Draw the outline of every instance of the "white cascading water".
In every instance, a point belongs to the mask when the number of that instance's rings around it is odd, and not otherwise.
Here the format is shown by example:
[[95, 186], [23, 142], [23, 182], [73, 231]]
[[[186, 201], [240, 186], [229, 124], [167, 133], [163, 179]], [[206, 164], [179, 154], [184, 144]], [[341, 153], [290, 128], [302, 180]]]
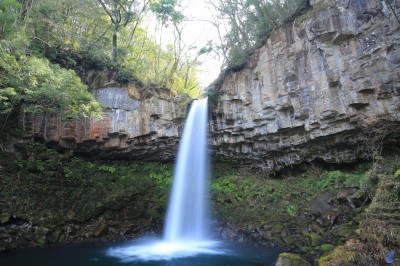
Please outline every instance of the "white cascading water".
[[208, 110], [207, 99], [201, 100], [193, 100], [189, 114], [186, 120], [182, 138], [180, 142], [175, 171], [174, 176], [174, 181], [167, 214], [164, 236], [164, 240], [168, 242], [180, 242], [185, 241], [195, 242], [208, 240], [208, 212], [206, 196], [207, 188], [207, 180], [208, 172], [206, 151], [207, 147], [208, 117]]
[[180, 142], [174, 176], [174, 181], [166, 218], [166, 224], [164, 230], [164, 237], [162, 241], [136, 241], [136, 244], [126, 247], [108, 249], [108, 255], [120, 258], [123, 262], [128, 262], [140, 260], [161, 260], [194, 256], [198, 254], [221, 254], [225, 252], [215, 248], [220, 244], [210, 238], [208, 227], [209, 222], [208, 207], [208, 162], [207, 158], [208, 106], [207, 99], [193, 100], [184, 128], [183, 135]]

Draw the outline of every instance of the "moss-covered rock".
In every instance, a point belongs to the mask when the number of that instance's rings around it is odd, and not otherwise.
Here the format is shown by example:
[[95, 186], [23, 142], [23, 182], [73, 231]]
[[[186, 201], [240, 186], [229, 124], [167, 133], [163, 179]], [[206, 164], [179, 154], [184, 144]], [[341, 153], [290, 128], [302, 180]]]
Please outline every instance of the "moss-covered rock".
[[53, 232], [48, 236], [48, 241], [51, 243], [57, 243], [59, 239], [62, 232], [61, 230], [57, 230]]
[[[7, 166], [6, 170], [0, 172], [0, 223], [8, 237], [0, 237], [0, 246], [10, 246], [10, 249], [36, 246], [44, 243], [66, 243], [99, 237], [111, 239], [124, 238], [126, 234], [136, 234], [145, 228], [152, 227], [157, 230], [160, 222], [164, 217], [172, 175], [172, 164], [133, 162], [110, 162], [104, 161], [90, 162], [79, 158], [66, 156], [41, 144], [35, 143], [16, 146], [20, 154], [13, 154], [0, 151], [0, 165]], [[92, 234], [93, 228], [103, 223], [115, 224], [120, 230], [114, 234], [103, 234], [102, 229], [96, 237]], [[37, 240], [38, 236], [46, 236], [46, 242], [41, 239]]]
[[0, 224], [4, 224], [8, 222], [10, 220], [11, 216], [11, 214], [7, 213], [2, 213], [0, 216]]
[[311, 266], [311, 264], [306, 261], [298, 255], [297, 254], [289, 253], [280, 253], [277, 261], [275, 265], [276, 266]]
[[[344, 227], [336, 232], [336, 236], [342, 239], [351, 237], [354, 238], [347, 241], [319, 259], [320, 266], [329, 265], [385, 265], [389, 254], [400, 254], [400, 218], [398, 206], [400, 206], [400, 179], [393, 175], [381, 175], [380, 172], [394, 172], [386, 162], [381, 161], [382, 166], [376, 167], [371, 171], [370, 179], [372, 182], [366, 185], [376, 184], [376, 188], [375, 195], [373, 195], [373, 188], [370, 188], [370, 194], [373, 198], [371, 203], [364, 213], [358, 214], [354, 220], [357, 222], [353, 224], [349, 223], [351, 227]], [[354, 224], [359, 225], [359, 228], [354, 231]]]
[[272, 225], [272, 230], [276, 233], [280, 233], [283, 228], [282, 224], [278, 223]]
[[375, 262], [366, 256], [366, 252], [368, 252], [367, 246], [359, 240], [352, 239], [348, 241], [343, 245], [336, 247], [334, 250], [319, 259], [319, 266], [340, 265], [377, 265]]
[[36, 243], [40, 245], [45, 245], [47, 242], [46, 236], [40, 235], [42, 236], [38, 236], [35, 240]]
[[317, 246], [321, 238], [317, 233], [311, 233], [310, 236], [311, 240], [311, 244], [313, 247]]
[[330, 244], [324, 244], [320, 246], [320, 250], [323, 252], [328, 252], [333, 250], [334, 248], [334, 246]]
[[355, 229], [353, 228], [342, 228], [344, 229], [339, 230], [336, 232], [336, 236], [343, 238], [348, 238], [354, 233]]

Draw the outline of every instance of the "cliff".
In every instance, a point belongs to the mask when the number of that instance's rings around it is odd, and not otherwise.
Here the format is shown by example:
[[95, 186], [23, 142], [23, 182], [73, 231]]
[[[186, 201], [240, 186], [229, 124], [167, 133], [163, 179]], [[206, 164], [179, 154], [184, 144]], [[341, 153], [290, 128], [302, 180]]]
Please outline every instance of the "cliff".
[[[311, 2], [312, 8], [305, 13], [273, 31], [263, 46], [252, 53], [243, 69], [239, 71], [227, 71], [220, 81], [218, 104], [212, 111], [212, 146], [215, 153], [224, 158], [232, 159], [267, 172], [279, 170], [286, 166], [319, 159], [331, 163], [350, 162], [365, 158], [370, 158], [373, 154], [381, 151], [383, 143], [399, 143], [400, 79], [400, 30], [399, 23], [386, 1], [368, 0], [316, 0]], [[400, 6], [393, 1], [394, 12], [400, 13]]]
[[[362, 159], [368, 159], [380, 153], [383, 144], [398, 144], [400, 133], [400, 37], [399, 21], [394, 12], [400, 13], [400, 5], [395, 2], [389, 7], [385, 1], [371, 0], [315, 0], [310, 2], [312, 8], [273, 31], [262, 47], [254, 51], [248, 58], [246, 65], [240, 70], [227, 70], [218, 81], [219, 97], [217, 105], [212, 111], [210, 124], [212, 149], [216, 155], [229, 160], [236, 160], [242, 164], [268, 172], [278, 171], [287, 166], [318, 159], [331, 163], [353, 162]], [[170, 160], [174, 158], [189, 98], [181, 96], [173, 97], [167, 91], [151, 88], [144, 88], [134, 83], [118, 84], [113, 73], [90, 72], [85, 74], [84, 80], [105, 109], [102, 119], [84, 118], [64, 121], [59, 117], [42, 116], [30, 117], [22, 112], [20, 121], [23, 131], [45, 140], [49, 145], [81, 154], [103, 158], [125, 159]]]
[[32, 136], [43, 139], [47, 144], [57, 149], [74, 151], [75, 154], [81, 154], [97, 158], [120, 159], [137, 159], [165, 161], [174, 159], [188, 105], [191, 99], [187, 96], [172, 97], [167, 90], [143, 87], [133, 82], [124, 85], [116, 82], [116, 75], [111, 72], [104, 72], [88, 71], [83, 78], [84, 82], [88, 85], [96, 99], [100, 102], [104, 110], [101, 118], [85, 117], [74, 119], [64, 119], [60, 116], [40, 115], [29, 115], [21, 111], [20, 120], [21, 127], [28, 138]]

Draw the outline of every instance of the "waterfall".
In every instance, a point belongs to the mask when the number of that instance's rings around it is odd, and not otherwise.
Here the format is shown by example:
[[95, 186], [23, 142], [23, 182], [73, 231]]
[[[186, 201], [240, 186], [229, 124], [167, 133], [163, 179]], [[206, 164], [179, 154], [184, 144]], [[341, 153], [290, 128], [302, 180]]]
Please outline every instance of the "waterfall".
[[193, 101], [187, 118], [185, 124], [179, 147], [174, 175], [174, 180], [166, 217], [163, 240], [151, 241], [144, 240], [135, 242], [136, 244], [125, 247], [112, 248], [107, 251], [108, 256], [119, 257], [123, 262], [155, 260], [167, 260], [192, 256], [196, 256], [200, 254], [225, 254], [224, 250], [218, 249], [219, 242], [212, 239], [209, 234], [208, 226], [209, 222], [208, 207], [208, 161], [207, 156], [208, 108], [207, 99]]
[[174, 242], [189, 241], [194, 242], [207, 240], [208, 236], [208, 226], [207, 187], [208, 168], [207, 165], [207, 140], [208, 108], [207, 99], [193, 100], [184, 128], [183, 135], [180, 142], [174, 176], [174, 181], [167, 212], [164, 236], [164, 240], [168, 242]]

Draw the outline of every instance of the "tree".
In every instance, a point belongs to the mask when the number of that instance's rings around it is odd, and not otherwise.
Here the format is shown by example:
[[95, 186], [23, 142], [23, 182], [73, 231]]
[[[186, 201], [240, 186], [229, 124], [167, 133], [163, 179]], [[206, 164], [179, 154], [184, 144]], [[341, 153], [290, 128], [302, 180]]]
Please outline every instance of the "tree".
[[16, 32], [16, 27], [19, 10], [21, 6], [22, 5], [15, 0], [3, 0], [1, 1], [0, 2], [0, 39], [3, 39], [12, 34]]
[[152, 2], [151, 5], [151, 10], [156, 14], [158, 19], [162, 22], [163, 25], [168, 25], [169, 22], [171, 22], [175, 25], [179, 24], [183, 19], [184, 18], [183, 14], [175, 9], [179, 4], [179, 1], [175, 0], [158, 0], [160, 1]]
[[26, 103], [28, 107], [25, 111], [35, 113], [54, 114], [63, 113], [65, 117], [75, 117], [79, 115], [87, 116], [90, 115], [99, 116], [101, 112], [101, 108], [99, 104], [90, 93], [74, 71], [63, 69], [45, 59], [38, 58], [34, 56], [27, 57], [23, 54], [12, 55], [10, 49], [0, 44], [0, 112], [0, 120], [3, 120], [3, 126], [7, 121], [8, 117], [13, 110], [18, 108], [22, 102]]
[[220, 21], [228, 21], [229, 27], [228, 31], [221, 42], [220, 47], [222, 47], [228, 66], [235, 67], [242, 65], [245, 52], [262, 44], [265, 39], [273, 28], [278, 26], [295, 13], [299, 7], [308, 3], [308, 0], [222, 0], [214, 1], [208, 0], [211, 9], [215, 10], [220, 14], [220, 18], [215, 23], [218, 30], [220, 30]]
[[113, 25], [112, 48], [112, 57], [114, 62], [116, 63], [118, 59], [118, 35], [121, 28], [127, 27], [130, 23], [135, 22], [135, 25], [132, 30], [132, 38], [143, 15], [147, 12], [151, 0], [145, 0], [141, 2], [134, 0], [98, 0], [102, 7], [109, 17], [111, 22]]
[[98, 65], [105, 64], [110, 61], [109, 46], [110, 48], [111, 28], [103, 10], [97, 2], [92, 0], [41, 0], [39, 1], [34, 1], [28, 16], [25, 20], [23, 29], [30, 40], [30, 49], [32, 53], [44, 55], [53, 62], [63, 65], [64, 67], [73, 68], [77, 64], [85, 65], [94, 68]]

